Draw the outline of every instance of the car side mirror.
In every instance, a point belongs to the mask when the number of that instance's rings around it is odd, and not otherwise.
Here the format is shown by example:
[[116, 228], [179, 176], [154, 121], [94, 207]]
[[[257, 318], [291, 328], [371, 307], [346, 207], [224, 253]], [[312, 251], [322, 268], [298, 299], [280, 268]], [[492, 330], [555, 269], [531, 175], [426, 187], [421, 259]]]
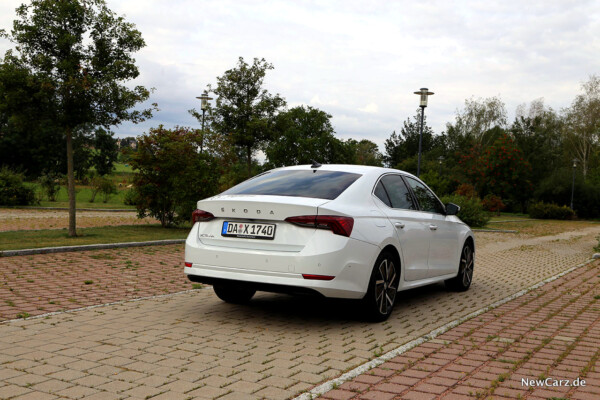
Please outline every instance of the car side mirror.
[[460, 206], [457, 205], [452, 203], [449, 203], [445, 205], [446, 211], [446, 215], [457, 215], [460, 210]]

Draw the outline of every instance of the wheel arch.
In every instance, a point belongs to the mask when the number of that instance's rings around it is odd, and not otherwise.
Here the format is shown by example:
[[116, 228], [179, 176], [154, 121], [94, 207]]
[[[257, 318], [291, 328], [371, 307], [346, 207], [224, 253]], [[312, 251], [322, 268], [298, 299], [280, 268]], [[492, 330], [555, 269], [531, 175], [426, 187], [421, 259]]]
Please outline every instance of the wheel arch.
[[394, 245], [390, 244], [389, 244], [383, 248], [380, 252], [377, 257], [383, 253], [385, 252], [389, 252], [394, 257], [394, 261], [396, 261], [399, 267], [398, 272], [399, 270], [400, 278], [402, 277], [402, 264], [400, 255], [397, 249]]

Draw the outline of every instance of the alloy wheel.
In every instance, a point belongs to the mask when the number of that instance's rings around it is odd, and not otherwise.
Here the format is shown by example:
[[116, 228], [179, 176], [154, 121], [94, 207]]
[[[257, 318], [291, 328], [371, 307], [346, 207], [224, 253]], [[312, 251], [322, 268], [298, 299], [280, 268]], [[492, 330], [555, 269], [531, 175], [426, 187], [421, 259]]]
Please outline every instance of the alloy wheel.
[[394, 304], [395, 297], [397, 292], [396, 279], [396, 270], [392, 261], [388, 258], [384, 258], [377, 268], [377, 278], [375, 281], [375, 300], [379, 310], [382, 315], [387, 315], [390, 311]]

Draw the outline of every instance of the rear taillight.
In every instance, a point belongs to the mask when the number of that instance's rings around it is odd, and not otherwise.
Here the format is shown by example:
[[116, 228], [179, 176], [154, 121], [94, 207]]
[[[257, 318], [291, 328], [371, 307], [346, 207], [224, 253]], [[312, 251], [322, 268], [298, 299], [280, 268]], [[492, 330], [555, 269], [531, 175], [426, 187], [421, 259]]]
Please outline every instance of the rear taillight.
[[209, 212], [197, 209], [192, 213], [192, 223], [209, 221], [215, 218], [213, 214]]
[[320, 215], [312, 215], [308, 216], [298, 216], [285, 218], [285, 221], [301, 226], [310, 227], [321, 229], [329, 229], [335, 234], [349, 237], [352, 231], [354, 222], [353, 217]]

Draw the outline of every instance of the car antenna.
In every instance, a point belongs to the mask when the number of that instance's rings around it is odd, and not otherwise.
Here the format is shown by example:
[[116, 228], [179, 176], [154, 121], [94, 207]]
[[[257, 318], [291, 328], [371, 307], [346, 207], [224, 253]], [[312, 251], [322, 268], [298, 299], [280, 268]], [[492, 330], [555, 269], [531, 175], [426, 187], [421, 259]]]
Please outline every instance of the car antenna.
[[318, 168], [322, 166], [322, 164], [314, 160], [311, 160], [312, 162], [311, 168], [315, 169], [315, 171], [312, 172], [316, 172], [317, 167]]

